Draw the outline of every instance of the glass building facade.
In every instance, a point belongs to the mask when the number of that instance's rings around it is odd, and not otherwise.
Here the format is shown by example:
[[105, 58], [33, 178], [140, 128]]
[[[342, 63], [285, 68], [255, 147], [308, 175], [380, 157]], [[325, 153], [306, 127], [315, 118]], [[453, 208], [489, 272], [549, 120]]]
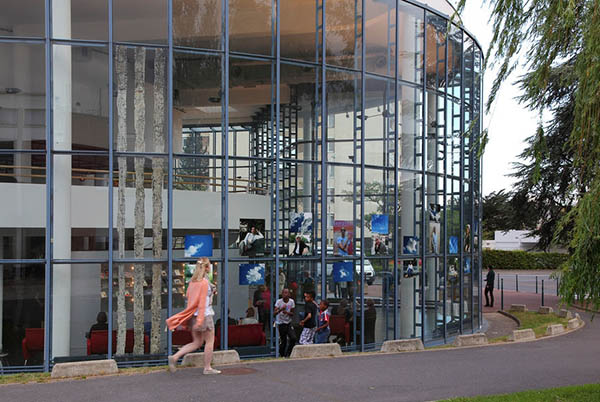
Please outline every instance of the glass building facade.
[[[49, 369], [54, 362], [115, 357], [120, 365], [165, 363], [167, 354], [187, 340], [185, 331], [166, 332], [164, 318], [184, 308], [186, 283], [197, 256], [208, 255], [216, 264], [215, 318], [229, 323], [216, 331], [218, 349], [237, 349], [241, 356], [278, 356], [277, 328], [273, 326], [273, 304], [284, 287], [291, 290], [298, 312], [303, 310], [303, 291], [315, 291], [318, 299], [328, 299], [333, 315], [331, 340], [340, 342], [345, 350], [373, 350], [389, 339], [420, 338], [427, 344], [438, 344], [481, 329], [481, 166], [477, 148], [481, 131], [482, 51], [475, 39], [450, 17], [454, 11], [446, 1], [343, 0], [7, 0], [0, 16], [0, 188], [3, 195], [0, 222], [0, 351], [2, 372]], [[251, 314], [261, 322], [247, 327], [234, 324]], [[100, 311], [106, 314], [107, 322], [89, 333]]]

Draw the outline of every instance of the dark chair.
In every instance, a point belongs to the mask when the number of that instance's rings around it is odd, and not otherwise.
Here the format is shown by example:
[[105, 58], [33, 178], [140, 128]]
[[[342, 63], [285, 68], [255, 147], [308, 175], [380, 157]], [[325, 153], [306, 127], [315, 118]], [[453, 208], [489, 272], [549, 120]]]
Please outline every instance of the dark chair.
[[172, 345], [180, 347], [187, 344], [191, 343], [193, 340], [192, 336], [191, 331], [187, 330], [176, 330], [172, 332]]
[[24, 359], [24, 365], [27, 365], [28, 360], [31, 358], [34, 352], [43, 352], [44, 348], [44, 328], [25, 328], [25, 337], [22, 341], [22, 351]]
[[344, 345], [350, 341], [350, 326], [348, 322], [346, 322], [344, 315], [331, 315], [329, 323], [330, 331], [330, 336], [336, 336], [336, 342], [342, 338]]

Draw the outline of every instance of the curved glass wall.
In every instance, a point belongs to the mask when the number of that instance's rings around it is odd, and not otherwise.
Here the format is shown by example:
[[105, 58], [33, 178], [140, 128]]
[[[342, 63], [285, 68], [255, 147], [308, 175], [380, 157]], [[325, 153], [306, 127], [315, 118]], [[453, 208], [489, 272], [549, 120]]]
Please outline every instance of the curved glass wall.
[[338, 342], [347, 350], [374, 349], [388, 339], [421, 338], [427, 343], [445, 343], [457, 334], [476, 331], [481, 327], [480, 276], [481, 165], [477, 155], [481, 110], [482, 50], [460, 26], [448, 24], [447, 3], [441, 11], [411, 2], [384, 0], [273, 1], [269, 0], [73, 0], [31, 1], [32, 8], [11, 0], [0, 21], [0, 187], [8, 194], [0, 228], [0, 346], [4, 370], [47, 370], [52, 362], [79, 360], [91, 355], [114, 357], [123, 365], [135, 361], [164, 362], [166, 355], [189, 340], [188, 331], [165, 332], [164, 318], [184, 308], [190, 265], [200, 256], [209, 256], [216, 264], [214, 281], [221, 290], [215, 303], [217, 348], [234, 348], [245, 356], [280, 355], [278, 329], [273, 324], [273, 304], [286, 288], [296, 304], [294, 322], [305, 309], [304, 293], [314, 291], [318, 300], [328, 299], [332, 317], [330, 342]]

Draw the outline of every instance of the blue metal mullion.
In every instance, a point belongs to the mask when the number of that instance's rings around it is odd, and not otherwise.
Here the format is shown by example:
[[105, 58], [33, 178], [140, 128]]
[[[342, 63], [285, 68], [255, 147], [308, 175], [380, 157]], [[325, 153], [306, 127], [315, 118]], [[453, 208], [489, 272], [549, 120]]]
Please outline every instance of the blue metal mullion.
[[463, 233], [464, 223], [464, 199], [463, 201], [464, 193], [464, 126], [465, 122], [464, 111], [464, 65], [462, 31], [461, 32], [461, 46], [460, 50], [461, 58], [461, 78], [460, 89], [461, 93], [460, 108], [460, 158], [459, 156], [460, 167], [459, 178], [460, 176], [459, 195], [460, 218], [459, 231], [459, 245], [460, 249], [459, 260], [459, 284], [460, 282], [459, 299], [460, 303], [459, 308], [459, 312], [460, 318], [459, 322], [460, 328], [460, 334], [464, 334], [464, 299], [463, 301], [464, 293], [464, 237]]
[[[223, 41], [224, 57], [222, 62], [223, 68], [222, 74], [223, 78], [221, 83], [223, 95], [222, 105], [223, 109], [222, 134], [222, 153], [223, 157], [221, 199], [222, 221], [222, 234], [221, 245], [224, 264], [222, 268], [222, 281], [223, 285], [221, 315], [223, 322], [228, 316], [228, 247], [228, 188], [229, 166], [228, 144], [229, 134], [229, 115], [228, 111], [229, 103], [229, 13], [228, 0], [222, 0]], [[223, 326], [221, 345], [221, 349], [228, 350], [228, 326]]]
[[427, 72], [426, 68], [427, 62], [427, 15], [425, 10], [423, 11], [424, 31], [423, 49], [424, 65], [422, 89], [422, 106], [421, 136], [422, 140], [421, 147], [421, 208], [420, 225], [421, 227], [420, 240], [421, 238], [420, 247], [421, 256], [420, 282], [421, 324], [421, 339], [425, 344], [425, 331], [426, 329], [425, 320], [425, 250], [426, 242], [424, 237], [426, 233], [424, 206], [425, 208], [426, 164], [426, 139], [427, 101], [426, 76]]
[[[276, 9], [276, 66], [275, 81], [276, 85], [275, 92], [276, 97], [275, 102], [275, 181], [274, 189], [275, 189], [275, 267], [271, 276], [275, 278], [275, 287], [276, 293], [279, 289], [279, 282], [280, 246], [279, 242], [280, 238], [279, 229], [280, 208], [279, 201], [280, 161], [280, 100], [281, 102], [280, 91], [281, 80], [280, 71], [280, 11], [279, 2], [277, 2]], [[275, 341], [275, 356], [279, 358], [279, 337], [274, 335]], [[271, 317], [273, 313], [273, 303], [270, 303]], [[270, 223], [273, 227], [273, 222]]]
[[[442, 310], [443, 308], [443, 335], [444, 343], [447, 342], [447, 287], [448, 280], [447, 257], [448, 252], [447, 217], [447, 185], [447, 143], [449, 122], [447, 118], [448, 114], [448, 35], [446, 35], [445, 42], [446, 40], [445, 52], [444, 75], [444, 127], [443, 148], [444, 152], [443, 193], [443, 208], [444, 218], [443, 237], [440, 232], [440, 243], [444, 241], [443, 252], [444, 278]], [[437, 143], [436, 145], [436, 154], [437, 152]], [[452, 306], [450, 310], [452, 311]]]
[[322, 0], [322, 13], [321, 18], [322, 30], [321, 63], [322, 67], [321, 76], [321, 165], [321, 267], [321, 298], [326, 299], [326, 277], [327, 273], [326, 268], [327, 240], [327, 205], [328, 201], [327, 196], [327, 190], [328, 174], [326, 162], [327, 158], [327, 142], [328, 134], [326, 94], [326, 24], [326, 0]]
[[[109, 95], [108, 116], [109, 143], [108, 146], [109, 157], [108, 202], [108, 295], [108, 334], [112, 334], [113, 326], [113, 244], [113, 216], [114, 170], [113, 166], [114, 162], [114, 144], [113, 140], [114, 132], [114, 108], [113, 95], [114, 91], [113, 72], [114, 57], [113, 40], [113, 31], [112, 27], [113, 21], [113, 0], [108, 0], [109, 31], [108, 34], [108, 91]], [[111, 337], [107, 337], [107, 359], [111, 359], [113, 354]]]
[[[174, 92], [173, 83], [173, 66], [174, 62], [173, 45], [173, 9], [172, 0], [168, 0], [167, 10], [168, 26], [168, 54], [167, 77], [167, 92], [169, 95], [167, 98], [167, 105], [168, 113], [167, 117], [168, 137], [167, 144], [168, 148], [167, 152], [168, 154], [167, 201], [167, 261], [168, 280], [167, 299], [167, 316], [171, 317], [173, 310], [173, 279], [172, 275], [173, 267], [173, 173], [174, 164], [173, 149], [173, 96]], [[172, 355], [172, 332], [167, 330], [167, 354]]]
[[[483, 212], [482, 207], [482, 184], [483, 158], [479, 158], [479, 168], [477, 173], [478, 177], [478, 183], [479, 213], [478, 218], [479, 232], [478, 245], [479, 243], [478, 252], [479, 285], [479, 328], [482, 328], [482, 305], [481, 288], [480, 284], [482, 283], [482, 245], [483, 239], [482, 216]], [[479, 140], [481, 136], [481, 129], [483, 126], [483, 108], [481, 100], [483, 96], [484, 83], [483, 80], [483, 72], [480, 67], [479, 74], [479, 93], [478, 116], [479, 120], [478, 133], [478, 144], [480, 144]], [[482, 57], [480, 53], [478, 57]], [[483, 58], [480, 62], [483, 63]]]
[[[473, 174], [475, 165], [474, 152], [473, 130], [469, 129], [470, 166], [469, 167], [470, 175], [469, 173], [471, 213], [470, 222], [471, 227], [470, 234], [470, 273], [471, 277], [470, 290], [471, 333], [475, 332], [474, 323], [474, 291], [474, 256], [474, 248], [475, 212], [474, 189], [475, 180]], [[474, 109], [473, 105], [474, 97], [475, 67], [475, 60], [474, 41], [470, 51], [472, 53], [471, 60], [471, 83], [469, 109], [470, 109], [470, 121], [469, 126], [473, 128], [474, 116]], [[461, 58], [464, 59], [464, 53]], [[465, 40], [463, 34], [463, 42]]]
[[364, 231], [364, 194], [365, 186], [364, 182], [365, 178], [365, 112], [365, 101], [366, 85], [365, 72], [366, 68], [364, 30], [365, 18], [365, 0], [361, 1], [361, 95], [361, 150], [360, 185], [361, 194], [360, 195], [360, 229], [361, 233], [360, 238], [361, 247], [360, 260], [361, 267], [360, 272], [361, 322], [361, 328], [360, 351], [364, 352], [365, 317], [364, 290], [364, 282], [365, 278], [364, 271], [365, 252]]
[[394, 112], [395, 110], [394, 123], [395, 146], [394, 155], [394, 191], [393, 222], [393, 256], [394, 260], [393, 265], [393, 287], [394, 291], [393, 311], [394, 340], [399, 338], [399, 321], [398, 316], [399, 312], [398, 295], [398, 227], [398, 204], [399, 200], [398, 187], [398, 163], [399, 151], [398, 124], [399, 109], [398, 106], [398, 61], [397, 59], [399, 43], [399, 0], [396, 0], [395, 4], [396, 10], [395, 25], [396, 23], [395, 44], [394, 56], [396, 57], [395, 63], [394, 80], [395, 91], [394, 92]]
[[46, 130], [45, 134], [46, 140], [46, 214], [45, 263], [45, 278], [44, 331], [44, 373], [49, 371], [51, 351], [51, 324], [52, 316], [51, 312], [52, 304], [52, 288], [51, 284], [52, 278], [51, 266], [52, 254], [52, 188], [53, 178], [52, 169], [53, 163], [52, 158], [51, 145], [53, 141], [52, 127], [52, 49], [50, 37], [51, 35], [51, 0], [45, 0], [45, 72], [46, 76], [45, 85], [46, 95], [45, 102], [46, 112], [45, 116], [46, 122]]

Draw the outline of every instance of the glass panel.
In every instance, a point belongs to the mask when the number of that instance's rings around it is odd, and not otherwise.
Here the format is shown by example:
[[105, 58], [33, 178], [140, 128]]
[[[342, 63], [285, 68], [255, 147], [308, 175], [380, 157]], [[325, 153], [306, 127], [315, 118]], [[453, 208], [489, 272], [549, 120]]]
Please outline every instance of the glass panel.
[[174, 73], [173, 148], [175, 153], [186, 153], [202, 155], [222, 155], [222, 95], [221, 75], [222, 57], [176, 52], [174, 56]]
[[[164, 231], [167, 226], [166, 214], [167, 210], [167, 193], [165, 189], [167, 181], [167, 158], [155, 157], [124, 157], [120, 156], [115, 158], [115, 186], [114, 192], [115, 196], [113, 222], [116, 232], [114, 236], [115, 252], [115, 258], [166, 258], [166, 235]], [[159, 231], [154, 228], [164, 228]]]
[[[395, 208], [394, 191], [394, 177], [393, 170], [383, 169], [365, 169], [365, 194], [364, 199], [365, 221], [365, 255], [379, 256], [392, 255], [394, 238], [393, 235], [394, 215], [398, 208]], [[376, 270], [380, 270], [384, 268], [378, 260], [372, 260], [373, 265], [376, 266]], [[391, 268], [387, 267], [386, 271]]]
[[424, 44], [423, 37], [424, 24], [423, 19], [423, 10], [420, 8], [400, 0], [398, 9], [399, 15], [399, 25], [400, 29], [399, 36], [397, 61], [398, 65], [398, 78], [404, 80], [418, 83], [422, 83], [424, 66], [423, 59], [424, 52], [423, 51]]
[[447, 19], [434, 14], [427, 13], [427, 38], [426, 73], [426, 85], [430, 88], [443, 90], [446, 80], [446, 47]]
[[424, 291], [425, 293], [425, 339], [439, 339], [444, 337], [444, 326], [445, 318], [443, 313], [443, 307], [445, 280], [443, 260], [438, 258], [426, 258]]
[[133, 47], [115, 46], [114, 75], [116, 94], [115, 100], [114, 119], [115, 123], [114, 132], [115, 150], [120, 151], [145, 152], [165, 152], [167, 141], [167, 112], [166, 108], [167, 100], [167, 84], [166, 75], [167, 51], [163, 49], [149, 49], [141, 47]]
[[[448, 93], [456, 98], [460, 98], [461, 96], [462, 69], [462, 62], [469, 63], [468, 58], [463, 55], [463, 31], [454, 25], [451, 25], [450, 32], [448, 36], [448, 58], [447, 63], [448, 85]], [[464, 49], [468, 49], [466, 45]], [[470, 62], [472, 65], [472, 57]], [[467, 71], [466, 75], [470, 75]]]
[[106, 48], [100, 47], [83, 47], [54, 45], [53, 52], [55, 57], [54, 82], [55, 86], [54, 107], [54, 116], [55, 127], [54, 131], [55, 149], [68, 150], [108, 150], [108, 108], [109, 104], [108, 87], [108, 52]]
[[60, 39], [102, 40], [108, 40], [108, 2], [105, 0], [71, 0], [67, 1], [55, 1], [52, 14], [53, 22], [53, 37]]
[[222, 49], [221, 39], [222, 35], [222, 7], [221, 0], [173, 0], [173, 41], [175, 46], [179, 46], [197, 48]]
[[437, 92], [427, 91], [427, 132], [426, 155], [427, 159], [426, 164], [426, 169], [431, 172], [444, 173], [445, 141], [445, 97]]
[[0, 264], [0, 325], [0, 343], [2, 347], [2, 352], [7, 354], [3, 359], [3, 366], [21, 366], [25, 364], [32, 366], [43, 364], [44, 340], [45, 278], [45, 266], [40, 264]]
[[[327, 261], [326, 275], [327, 273], [328, 294], [331, 303], [329, 309], [333, 318], [330, 320], [331, 340], [352, 350], [356, 349], [360, 343], [360, 316], [361, 312], [360, 303], [360, 277], [361, 269], [360, 260], [352, 259], [337, 259]], [[368, 336], [374, 336], [375, 328], [375, 324], [371, 315], [371, 320], [366, 326], [368, 329], [368, 335], [366, 340], [370, 340]], [[365, 262], [365, 273], [369, 266]]]
[[[245, 135], [230, 132], [229, 139], [229, 154], [233, 155], [234, 141], [237, 149], [244, 155], [261, 158], [271, 158], [274, 154], [274, 138], [273, 134], [275, 114], [275, 109], [273, 104], [275, 100], [274, 88], [275, 72], [274, 65], [271, 61], [230, 58], [229, 103], [229, 121], [231, 126], [235, 125], [234, 130], [238, 130], [238, 126], [247, 127], [249, 133]], [[281, 145], [287, 151], [289, 156], [292, 139], [296, 128], [291, 126], [296, 120], [297, 111], [287, 93], [281, 97]], [[243, 145], [237, 142], [238, 138], [243, 142], [245, 138], [247, 142]]]
[[360, 255], [361, 248], [359, 243], [361, 235], [360, 219], [361, 207], [360, 201], [361, 193], [361, 189], [358, 184], [360, 176], [360, 167], [338, 166], [328, 165], [327, 190], [327, 228], [328, 246], [327, 255], [334, 255], [342, 257], [347, 256]]
[[399, 280], [399, 325], [400, 339], [420, 337], [422, 325], [420, 292], [422, 280], [421, 273], [422, 260], [417, 258], [398, 260]]
[[398, 131], [400, 152], [398, 153], [399, 165], [403, 168], [422, 170], [422, 137], [423, 127], [422, 123], [423, 109], [423, 97], [422, 92], [419, 88], [406, 86], [398, 86]]
[[[273, 320], [272, 307], [277, 299], [278, 294], [274, 286], [275, 279], [273, 275], [274, 264], [271, 262], [246, 260], [248, 261], [232, 261], [228, 263], [229, 282], [228, 331], [229, 348], [236, 349], [240, 355], [266, 355], [271, 353], [271, 347], [274, 343], [274, 337], [275, 329], [272, 324]], [[292, 300], [289, 304], [291, 309]]]
[[[447, 241], [449, 254], [459, 254], [460, 250], [460, 241], [459, 236], [461, 235], [460, 220], [460, 203], [461, 189], [459, 185], [459, 181], [448, 179], [447, 182], [446, 204], [445, 215], [448, 236]], [[458, 268], [456, 267], [457, 271], [458, 273]]]
[[[297, 0], [293, 1], [284, 1], [280, 3], [280, 14], [281, 58], [287, 58], [314, 61], [317, 50], [316, 41], [316, 23], [317, 19], [316, 10], [316, 2], [313, 0]], [[318, 18], [322, 18], [320, 12]]]
[[[283, 103], [281, 112], [284, 117], [289, 115], [290, 139], [290, 147], [289, 152], [282, 152], [281, 157], [304, 160], [321, 161], [321, 149], [317, 139], [321, 138], [321, 110], [320, 106], [321, 98], [317, 91], [317, 84], [320, 80], [320, 69], [307, 66], [288, 65], [281, 63], [281, 79], [280, 94]], [[330, 121], [335, 125], [335, 117], [330, 117]], [[296, 124], [290, 119], [296, 117]], [[296, 133], [292, 132], [295, 125]], [[296, 138], [294, 148], [294, 133]], [[331, 129], [331, 123], [328, 128]]]
[[362, 0], [333, 0], [325, 2], [327, 36], [326, 34], [326, 63], [356, 69], [361, 69], [361, 64], [362, 28], [360, 15], [362, 11]]
[[422, 175], [404, 171], [399, 171], [399, 178], [400, 215], [401, 221], [399, 229], [399, 246], [401, 254], [417, 256], [421, 254], [421, 223], [422, 212], [421, 201], [422, 197], [421, 192], [422, 180]]
[[459, 103], [449, 99], [447, 105], [447, 118], [446, 122], [448, 125], [447, 135], [446, 158], [447, 162], [446, 163], [447, 174], [453, 175], [457, 178], [460, 176], [461, 160], [460, 161], [461, 153], [461, 135], [462, 131], [461, 122], [461, 109]]
[[3, 206], [0, 210], [0, 259], [43, 259], [45, 255], [46, 198], [46, 168], [45, 155], [19, 153], [17, 154], [0, 154], [0, 190], [3, 194], [2, 201]]
[[54, 213], [53, 217], [54, 249], [54, 258], [67, 259], [95, 259], [108, 257], [108, 178], [109, 170], [108, 157], [100, 156], [76, 155], [54, 155]]
[[393, 329], [393, 316], [394, 312], [393, 295], [393, 279], [391, 282], [387, 276], [385, 287], [379, 277], [379, 272], [387, 272], [391, 273], [393, 270], [393, 261], [386, 259], [365, 259], [364, 271], [365, 275], [365, 312], [364, 316], [365, 326], [365, 336], [364, 341], [365, 345], [379, 344], [388, 339], [393, 339], [394, 334]]
[[329, 117], [327, 134], [328, 148], [328, 160], [343, 163], [360, 163], [362, 155], [359, 147], [362, 134], [360, 129], [361, 125], [360, 115], [361, 105], [361, 83], [360, 74], [336, 70], [327, 70], [327, 110]]
[[45, 0], [30, 0], [24, 3], [22, 0], [7, 0], [3, 2], [2, 14], [0, 17], [0, 24], [2, 28], [0, 31], [0, 36], [19, 37], [44, 37], [45, 33]]
[[0, 93], [0, 149], [23, 149], [28, 150], [45, 148], [45, 112], [45, 53], [43, 45], [1, 43], [0, 48], [0, 80], [2, 89]]
[[[114, 41], [126, 42], [162, 44], [167, 44], [167, 31], [168, 27], [167, 16], [167, 0], [114, 0], [113, 7], [113, 13]], [[173, 9], [175, 13], [176, 8], [174, 4]]]
[[391, 80], [372, 78], [368, 78], [366, 82], [365, 117], [365, 163], [370, 166], [379, 166], [389, 168], [394, 168], [396, 137], [394, 130], [395, 120], [395, 110], [394, 105], [395, 87]]
[[365, 27], [365, 42], [366, 70], [372, 72], [393, 77], [395, 75], [396, 51], [395, 47], [396, 39], [396, 0], [366, 0], [365, 8], [366, 12]]
[[273, 21], [275, 17], [272, 13], [272, 0], [229, 0], [229, 30], [230, 50], [245, 53], [267, 55], [273, 55], [273, 48], [272, 43], [275, 33]]
[[[113, 354], [118, 355], [128, 354], [141, 355], [150, 353], [163, 355], [166, 353], [167, 333], [164, 328], [166, 317], [168, 276], [166, 263], [142, 264], [122, 264], [114, 263], [113, 271]], [[185, 291], [183, 279], [174, 277], [173, 284], [173, 306], [175, 312], [183, 307], [183, 295]], [[101, 264], [102, 308], [105, 312], [108, 307], [107, 291], [104, 287], [108, 276], [108, 264]]]
[[[53, 341], [52, 348], [53, 357], [67, 358], [71, 360], [86, 359], [88, 355], [106, 355], [108, 351], [108, 305], [107, 301], [108, 289], [108, 270], [106, 264], [90, 263], [92, 264], [54, 264], [52, 269], [54, 275], [53, 286], [52, 337]], [[101, 359], [106, 356], [96, 356]]]
[[443, 254], [445, 248], [444, 235], [444, 222], [443, 217], [445, 216], [444, 211], [444, 178], [427, 174], [426, 198], [427, 212], [425, 216], [427, 225], [427, 235], [426, 254]]

